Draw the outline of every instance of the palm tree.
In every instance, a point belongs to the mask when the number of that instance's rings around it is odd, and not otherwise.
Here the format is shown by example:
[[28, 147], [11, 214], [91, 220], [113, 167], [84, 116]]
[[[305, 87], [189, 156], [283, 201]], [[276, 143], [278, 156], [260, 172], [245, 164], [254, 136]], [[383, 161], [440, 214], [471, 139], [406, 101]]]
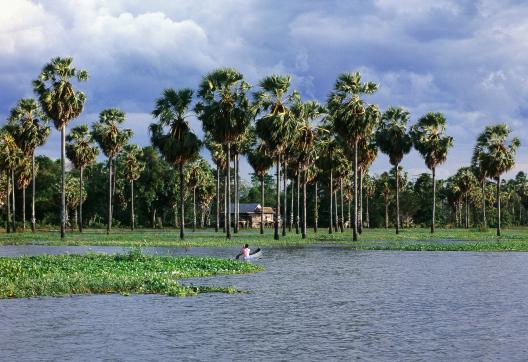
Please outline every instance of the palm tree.
[[395, 167], [396, 173], [396, 234], [399, 234], [400, 222], [399, 191], [399, 177], [398, 175], [399, 165], [405, 154], [409, 153], [412, 147], [412, 140], [407, 131], [407, 126], [410, 116], [408, 111], [398, 107], [389, 107], [382, 116], [376, 132], [376, 142], [382, 152], [388, 155], [390, 163]]
[[372, 82], [367, 82], [363, 83], [359, 72], [354, 73], [344, 73], [339, 76], [336, 82], [334, 89], [329, 98], [328, 103], [329, 110], [333, 115], [333, 124], [335, 133], [343, 137], [349, 148], [353, 150], [354, 155], [353, 159], [354, 175], [354, 215], [353, 240], [357, 242], [358, 226], [358, 142], [367, 135], [370, 134], [375, 127], [380, 117], [380, 113], [377, 105], [368, 104], [359, 97], [372, 94], [377, 91], [378, 85]]
[[226, 155], [221, 144], [215, 142], [210, 134], [205, 134], [205, 145], [209, 150], [211, 154], [212, 159], [216, 166], [216, 215], [215, 232], [219, 232], [220, 220], [220, 175], [221, 171], [225, 169], [227, 161], [226, 159]]
[[[35, 179], [36, 175], [35, 164], [35, 149], [44, 144], [49, 136], [50, 132], [47, 119], [36, 100], [32, 99], [21, 99], [11, 111], [9, 119], [9, 123], [12, 129], [13, 135], [17, 144], [22, 151], [24, 158], [31, 157], [32, 208], [32, 231], [35, 232], [36, 225], [35, 208]], [[25, 200], [25, 187], [23, 190], [23, 197]], [[25, 201], [23, 207], [25, 215]], [[25, 216], [24, 218], [24, 230], [25, 228]]]
[[160, 152], [168, 163], [178, 168], [180, 185], [180, 238], [184, 240], [184, 172], [183, 168], [186, 163], [194, 159], [198, 156], [202, 144], [190, 127], [186, 119], [188, 110], [192, 100], [193, 91], [189, 89], [174, 90], [170, 88], [164, 90], [161, 98], [157, 99], [155, 108], [152, 113], [154, 117], [158, 119], [158, 123], [152, 123], [149, 128], [151, 135], [151, 142]]
[[287, 95], [291, 81], [291, 76], [271, 75], [261, 80], [259, 84], [261, 90], [255, 94], [258, 111], [264, 115], [256, 121], [256, 133], [274, 152], [276, 167], [276, 204], [274, 228], [274, 239], [279, 240], [279, 224], [281, 219], [280, 212], [280, 170], [281, 160], [292, 137], [298, 127], [296, 119], [290, 115], [289, 107], [292, 97]]
[[470, 168], [464, 167], [457, 171], [454, 180], [462, 197], [464, 198], [465, 206], [465, 229], [469, 228], [469, 197], [477, 181], [475, 176]]
[[390, 177], [388, 173], [384, 171], [377, 180], [380, 182], [381, 193], [383, 196], [384, 205], [385, 211], [384, 223], [384, 227], [386, 230], [389, 226], [388, 208], [390, 200], [390, 190], [391, 192], [390, 183]]
[[[83, 173], [85, 168], [94, 162], [99, 153], [99, 149], [93, 145], [94, 140], [89, 130], [87, 125], [80, 125], [73, 128], [70, 133], [66, 138], [67, 143], [66, 146], [66, 155], [72, 163], [80, 172], [79, 181], [79, 193], [80, 191], [79, 200], [85, 200], [82, 193], [83, 189]], [[79, 232], [83, 231], [82, 201], [79, 204]]]
[[73, 65], [73, 59], [56, 57], [44, 66], [37, 80], [33, 81], [34, 90], [37, 95], [42, 108], [46, 115], [53, 120], [55, 126], [61, 133], [61, 239], [65, 236], [66, 211], [65, 188], [65, 129], [70, 122], [81, 114], [83, 110], [86, 97], [83, 92], [76, 91], [71, 82], [72, 77], [76, 77], [79, 82], [88, 80], [88, 73], [84, 70], [77, 70]]
[[364, 177], [364, 189], [365, 193], [366, 209], [365, 213], [366, 217], [366, 227], [370, 229], [370, 221], [369, 204], [369, 200], [374, 196], [375, 192], [375, 187], [373, 179], [369, 174], [365, 174]]
[[297, 162], [299, 166], [299, 170], [302, 174], [301, 182], [302, 184], [303, 199], [301, 233], [303, 239], [306, 238], [307, 226], [307, 192], [306, 188], [309, 181], [308, 170], [315, 160], [315, 153], [314, 146], [317, 136], [318, 129], [313, 127], [310, 123], [319, 117], [326, 111], [321, 105], [314, 101], [302, 102], [298, 93], [295, 93], [293, 99], [294, 102], [291, 108], [292, 117], [296, 118], [300, 126], [297, 132], [297, 136], [294, 143], [298, 153], [298, 157]]
[[479, 182], [481, 187], [482, 207], [482, 227], [487, 229], [486, 206], [486, 193], [485, 189], [486, 185], [486, 180], [488, 176], [486, 173], [486, 169], [483, 166], [481, 162], [480, 152], [480, 148], [476, 146], [474, 149], [472, 159], [472, 170], [474, 174]]
[[361, 235], [363, 226], [363, 183], [364, 175], [367, 174], [368, 170], [376, 158], [378, 153], [378, 147], [374, 139], [374, 135], [372, 134], [366, 137], [362, 138], [358, 143], [358, 165], [359, 191], [358, 189], [359, 197], [359, 210], [358, 231]]
[[113, 189], [112, 185], [113, 177], [113, 159], [119, 154], [123, 148], [129, 141], [133, 134], [132, 129], [122, 129], [118, 127], [125, 121], [125, 113], [117, 108], [111, 108], [102, 111], [99, 116], [99, 121], [92, 126], [92, 138], [96, 141], [103, 152], [108, 158], [108, 206], [107, 235], [111, 231], [113, 210], [112, 203]]
[[476, 152], [478, 162], [485, 171], [487, 176], [496, 180], [497, 194], [497, 236], [501, 236], [501, 210], [500, 189], [501, 175], [506, 172], [512, 169], [515, 164], [515, 155], [520, 143], [519, 138], [514, 138], [507, 144], [511, 131], [507, 125], [503, 124], [500, 124], [486, 127], [483, 133], [481, 133], [477, 139]]
[[434, 233], [435, 227], [436, 197], [436, 168], [446, 160], [448, 151], [453, 145], [453, 138], [445, 135], [446, 119], [441, 113], [434, 113], [430, 112], [419, 119], [417, 123], [411, 129], [411, 136], [415, 149], [424, 157], [426, 166], [432, 171], [433, 195], [432, 221], [431, 226], [431, 233]]
[[260, 180], [261, 194], [261, 213], [260, 234], [264, 234], [264, 218], [265, 196], [264, 179], [267, 174], [268, 170], [273, 166], [273, 158], [269, 155], [270, 151], [266, 147], [264, 143], [261, 143], [253, 149], [247, 154], [247, 158], [250, 165], [253, 169], [255, 174]]
[[138, 180], [145, 167], [145, 163], [141, 160], [143, 156], [143, 150], [138, 146], [134, 144], [129, 144], [123, 147], [123, 152], [119, 155], [123, 162], [126, 180], [130, 183], [130, 188], [131, 194], [130, 198], [131, 208], [131, 230], [135, 230], [135, 219], [134, 196], [134, 181]]
[[227, 174], [227, 207], [225, 211], [227, 217], [226, 234], [227, 238], [231, 238], [231, 193], [230, 189], [231, 179], [230, 165], [231, 159], [231, 147], [245, 131], [249, 124], [253, 113], [251, 105], [247, 97], [247, 92], [250, 87], [244, 80], [243, 75], [234, 69], [228, 68], [221, 68], [213, 71], [204, 76], [200, 84], [198, 94], [200, 101], [195, 107], [195, 111], [202, 123], [204, 132], [210, 134], [213, 140], [218, 143], [226, 146], [227, 160], [226, 164]]
[[26, 229], [26, 189], [29, 185], [31, 181], [32, 171], [31, 163], [29, 158], [24, 158], [23, 156], [17, 166], [16, 172], [16, 176], [17, 184], [18, 188], [22, 190], [22, 226], [24, 233]]
[[[4, 127], [0, 132], [0, 167], [7, 173], [7, 224], [6, 231], [9, 233], [12, 227], [13, 232], [16, 232], [15, 211], [15, 202], [14, 191], [15, 187], [14, 176], [14, 172], [21, 159], [21, 151], [18, 147], [12, 134]], [[11, 195], [13, 199], [10, 199]]]
[[[85, 201], [86, 197], [86, 193], [84, 189], [80, 185], [80, 179], [76, 179], [71, 173], [66, 173], [66, 182], [65, 186], [66, 196], [66, 202], [67, 210], [75, 210], [74, 220], [75, 224], [77, 221], [77, 207]], [[72, 222], [71, 226], [73, 231], [74, 224]], [[65, 215], [68, 216], [68, 211]], [[68, 217], [65, 218], [68, 219]]]

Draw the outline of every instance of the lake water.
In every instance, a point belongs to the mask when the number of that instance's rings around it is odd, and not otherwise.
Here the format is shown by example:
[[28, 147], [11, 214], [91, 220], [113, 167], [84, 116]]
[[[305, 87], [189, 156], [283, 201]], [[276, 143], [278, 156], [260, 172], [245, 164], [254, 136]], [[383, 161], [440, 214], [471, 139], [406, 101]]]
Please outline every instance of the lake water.
[[[349, 360], [356, 359], [385, 360], [491, 360], [520, 361], [528, 357], [528, 253], [492, 253], [359, 251], [333, 247], [312, 247], [291, 249], [267, 249], [261, 262], [267, 271], [257, 274], [203, 278], [187, 281], [197, 284], [233, 285], [253, 292], [239, 295], [208, 294], [187, 298], [178, 298], [154, 295], [136, 296], [103, 295], [9, 300], [0, 300], [0, 360], [263, 360]], [[119, 252], [122, 248], [82, 247], [9, 246], [0, 248], [0, 256], [30, 254], [96, 251]], [[175, 255], [186, 254], [231, 257], [237, 249], [191, 249], [151, 248], [149, 252]]]

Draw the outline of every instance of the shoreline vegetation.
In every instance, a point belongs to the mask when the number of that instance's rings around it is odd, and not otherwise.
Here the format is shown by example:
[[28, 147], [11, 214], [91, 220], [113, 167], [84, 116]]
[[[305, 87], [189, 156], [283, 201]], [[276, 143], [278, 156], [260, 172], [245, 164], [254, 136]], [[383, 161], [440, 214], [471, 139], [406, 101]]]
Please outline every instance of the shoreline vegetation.
[[296, 233], [290, 233], [279, 240], [274, 240], [272, 231], [268, 230], [263, 236], [256, 230], [242, 230], [228, 239], [223, 234], [208, 230], [200, 230], [189, 234], [185, 240], [179, 240], [179, 230], [175, 229], [154, 230], [150, 229], [140, 229], [133, 231], [116, 229], [108, 236], [104, 230], [89, 229], [81, 233], [68, 233], [66, 238], [61, 240], [59, 231], [41, 231], [34, 233], [24, 233], [12, 234], [0, 233], [0, 245], [38, 245], [61, 246], [106, 246], [131, 247], [237, 247], [246, 242], [252, 245], [262, 247], [297, 247], [309, 245], [345, 246], [362, 250], [445, 251], [528, 251], [528, 227], [508, 228], [501, 237], [495, 236], [493, 229], [482, 231], [475, 229], [438, 229], [432, 235], [427, 228], [402, 229], [399, 234], [395, 234], [392, 229], [365, 229], [360, 242], [352, 242], [352, 230], [330, 234], [326, 231], [315, 234], [311, 231], [307, 232], [307, 239], [301, 239]]
[[172, 257], [143, 255], [139, 248], [134, 248], [129, 253], [108, 255], [91, 253], [86, 255], [52, 255], [13, 257], [0, 257], [0, 299], [11, 298], [25, 298], [45, 296], [66, 296], [86, 294], [157, 294], [171, 296], [192, 296], [206, 292], [237, 293], [242, 292], [232, 287], [200, 286], [179, 284], [178, 279], [219, 275], [251, 273], [262, 271], [262, 266], [232, 260], [204, 257]]

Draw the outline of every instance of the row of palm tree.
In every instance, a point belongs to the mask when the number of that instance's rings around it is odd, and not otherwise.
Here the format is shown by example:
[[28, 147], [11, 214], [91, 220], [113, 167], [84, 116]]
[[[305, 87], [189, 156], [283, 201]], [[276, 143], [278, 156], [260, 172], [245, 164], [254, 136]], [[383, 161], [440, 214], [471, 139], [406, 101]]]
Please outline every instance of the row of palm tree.
[[[227, 239], [231, 237], [231, 224], [238, 233], [239, 217], [239, 157], [245, 155], [261, 181], [262, 204], [264, 208], [264, 177], [275, 162], [276, 191], [274, 229], [274, 239], [286, 235], [288, 211], [288, 179], [291, 179], [290, 231], [295, 221], [296, 230], [305, 238], [307, 225], [306, 190], [308, 184], [313, 183], [315, 188], [324, 182], [330, 196], [330, 232], [345, 229], [344, 198], [348, 203], [353, 215], [350, 224], [354, 241], [362, 233], [363, 193], [373, 192], [368, 183], [368, 170], [379, 150], [387, 155], [395, 173], [396, 217], [396, 234], [401, 226], [399, 202], [401, 160], [413, 147], [421, 154], [432, 174], [432, 197], [431, 233], [435, 232], [436, 192], [436, 170], [446, 159], [454, 139], [446, 134], [446, 118], [440, 113], [427, 113], [409, 128], [410, 113], [399, 107], [390, 107], [384, 112], [366, 100], [379, 89], [378, 84], [363, 81], [359, 72], [340, 74], [324, 105], [314, 101], [303, 101], [299, 93], [291, 88], [291, 77], [277, 74], [264, 77], [250, 98], [251, 87], [236, 69], [220, 68], [205, 75], [198, 88], [196, 105], [192, 106], [194, 92], [190, 89], [166, 89], [156, 101], [152, 115], [156, 121], [148, 127], [152, 144], [179, 175], [179, 197], [180, 238], [184, 238], [184, 167], [198, 159], [203, 143], [210, 150], [216, 167], [216, 217], [215, 230], [220, 231], [220, 209], [224, 210], [224, 227]], [[82, 221], [83, 169], [94, 161], [98, 154], [96, 143], [108, 159], [108, 194], [107, 233], [111, 231], [116, 176], [114, 160], [119, 157], [125, 166], [127, 179], [131, 188], [131, 227], [134, 228], [134, 183], [143, 167], [138, 161], [140, 155], [137, 146], [128, 145], [133, 131], [121, 127], [125, 120], [126, 114], [117, 108], [104, 109], [90, 132], [87, 125], [76, 126], [66, 138], [66, 126], [82, 113], [86, 95], [73, 87], [73, 78], [80, 82], [88, 79], [87, 71], [75, 69], [72, 58], [54, 58], [47, 64], [33, 85], [39, 101], [22, 99], [13, 111], [0, 141], [0, 166], [8, 173], [8, 196], [14, 188], [15, 167], [24, 168], [18, 159], [34, 158], [35, 148], [44, 143], [49, 134], [48, 118], [61, 133], [61, 236], [64, 237], [66, 220], [65, 175], [65, 156], [69, 158], [79, 171], [79, 214]], [[467, 201], [469, 183], [476, 177], [483, 186], [487, 178], [497, 179], [497, 195], [500, 196], [500, 177], [513, 167], [515, 152], [519, 144], [517, 138], [506, 144], [510, 131], [505, 125], [489, 126], [477, 140], [471, 169], [461, 170], [456, 178], [458, 187]], [[205, 142], [200, 141], [187, 120], [193, 112], [201, 122], [205, 136]], [[201, 175], [198, 166], [190, 171], [188, 181], [196, 206], [196, 191]], [[222, 176], [224, 180], [224, 204], [222, 209], [220, 198]], [[498, 197], [498, 213], [497, 234], [500, 235], [500, 197]], [[19, 185], [23, 190], [31, 183], [22, 177]], [[33, 161], [31, 172], [34, 187], [35, 170]], [[194, 207], [193, 228], [196, 229], [196, 211]], [[297, 208], [294, 203], [295, 185], [297, 189]], [[34, 205], [31, 228], [35, 228]], [[232, 220], [232, 200], [234, 200], [234, 224]], [[317, 231], [317, 206], [314, 216]], [[484, 223], [485, 219], [485, 202], [483, 198]], [[281, 192], [285, 198], [281, 204]], [[14, 229], [14, 217], [10, 217]]]

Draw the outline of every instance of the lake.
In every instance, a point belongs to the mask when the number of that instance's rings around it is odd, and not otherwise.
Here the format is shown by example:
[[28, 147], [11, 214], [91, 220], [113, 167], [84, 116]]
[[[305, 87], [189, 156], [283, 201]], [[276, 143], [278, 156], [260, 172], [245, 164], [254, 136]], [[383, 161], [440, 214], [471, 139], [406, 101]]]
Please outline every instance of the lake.
[[[268, 248], [260, 262], [266, 268], [265, 272], [249, 275], [219, 276], [184, 281], [196, 284], [232, 285], [240, 289], [251, 290], [251, 294], [203, 294], [196, 297], [180, 298], [153, 295], [141, 296], [98, 295], [50, 298], [0, 300], [0, 360], [168, 360], [343, 360], [360, 359], [383, 360], [526, 360], [528, 349], [528, 253], [358, 251], [336, 247], [310, 246], [290, 249]], [[100, 247], [1, 246], [0, 256], [35, 255], [44, 253], [121, 252], [124, 248]], [[237, 249], [206, 249], [147, 248], [147, 252], [165, 255], [207, 255], [232, 258]]]

